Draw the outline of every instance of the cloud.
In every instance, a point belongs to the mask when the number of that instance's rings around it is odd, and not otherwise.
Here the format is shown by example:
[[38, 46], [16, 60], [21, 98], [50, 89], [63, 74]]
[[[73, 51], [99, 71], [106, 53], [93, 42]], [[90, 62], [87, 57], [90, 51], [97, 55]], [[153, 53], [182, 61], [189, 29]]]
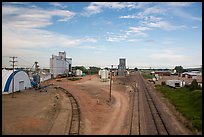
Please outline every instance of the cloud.
[[177, 7], [187, 7], [193, 4], [193, 2], [166, 2], [164, 3], [170, 6]]
[[150, 57], [153, 59], [157, 59], [155, 60], [171, 63], [180, 63], [184, 61], [185, 61], [186, 57], [183, 55], [174, 53], [173, 50], [167, 49], [163, 50], [161, 50], [155, 53], [150, 55]]
[[110, 42], [118, 42], [126, 39], [128, 37], [125, 35], [120, 35], [116, 34], [118, 35], [115, 34], [113, 35], [108, 36], [106, 40]]
[[75, 15], [75, 13], [65, 10], [48, 10], [36, 8], [28, 8], [9, 6], [2, 6], [2, 48], [3, 54], [10, 55], [18, 54], [18, 55], [22, 54], [22, 51], [27, 51], [24, 53], [34, 53], [34, 51], [36, 51], [40, 49], [40, 51], [44, 50], [47, 48], [52, 49], [58, 47], [58, 48], [71, 47], [79, 46], [84, 43], [96, 43], [97, 39], [91, 37], [73, 38], [69, 36], [56, 33], [51, 31], [46, 30], [42, 29], [47, 26], [52, 25], [51, 18], [54, 16], [59, 16], [63, 19], [67, 20], [71, 18]]
[[76, 13], [66, 10], [45, 10], [37, 8], [30, 8], [18, 7], [10, 6], [6, 5], [8, 6], [2, 6], [2, 22], [9, 25], [9, 26], [17, 28], [40, 28], [52, 25], [51, 19], [53, 18], [51, 17], [57, 16], [62, 17], [57, 21], [67, 21], [77, 14]]
[[193, 29], [197, 29], [199, 27], [197, 26], [192, 26]]
[[143, 25], [147, 25], [149, 27], [160, 28], [168, 31], [171, 30], [183, 29], [187, 27], [184, 25], [174, 25], [167, 21], [158, 21], [156, 22], [142, 22]]
[[23, 4], [29, 4], [31, 2], [3, 2], [3, 4], [11, 4], [18, 5], [16, 4], [23, 5], [21, 4], [25, 5]]
[[150, 3], [146, 2], [144, 3], [138, 2], [93, 2], [91, 3], [90, 4], [90, 5], [84, 8], [85, 12], [81, 15], [88, 16], [89, 16], [100, 13], [102, 12], [104, 8], [115, 9], [120, 9], [129, 8], [127, 9], [143, 8]]
[[145, 37], [148, 35], [143, 31], [151, 30], [151, 28], [139, 26], [140, 27], [129, 27], [128, 30], [120, 30], [120, 33], [119, 34], [115, 34], [110, 32], [107, 32], [106, 40], [110, 42], [116, 42], [125, 41], [130, 42], [141, 41], [141, 39], [135, 39], [135, 36], [140, 36]]
[[149, 30], [150, 30], [152, 29], [148, 27], [144, 27], [140, 26], [138, 27], [129, 27], [129, 30], [126, 31], [126, 34], [129, 35], [136, 34], [138, 36], [147, 36], [146, 32], [145, 34], [144, 31]]
[[177, 16], [188, 19], [192, 20], [201, 21], [202, 21], [202, 17], [197, 17], [188, 13], [189, 12], [184, 11], [180, 9], [175, 9], [171, 12], [176, 16]]
[[140, 14], [144, 15], [157, 14], [165, 14], [167, 10], [165, 8], [157, 7], [159, 6], [155, 6], [147, 8], [142, 12]]
[[65, 8], [68, 7], [63, 4], [59, 2], [50, 2], [49, 4], [53, 6], [63, 8]]

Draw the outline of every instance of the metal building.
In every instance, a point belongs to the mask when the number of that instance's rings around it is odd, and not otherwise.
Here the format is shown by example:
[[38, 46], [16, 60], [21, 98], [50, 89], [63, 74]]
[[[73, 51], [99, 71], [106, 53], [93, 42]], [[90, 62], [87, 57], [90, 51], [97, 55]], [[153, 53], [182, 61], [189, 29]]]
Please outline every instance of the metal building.
[[13, 76], [13, 70], [7, 70], [3, 69], [2, 72], [2, 94], [8, 94], [12, 93], [12, 88], [13, 82], [12, 82], [14, 78], [14, 81], [14, 92], [24, 90], [31, 87], [31, 82], [28, 75], [25, 71], [20, 71], [14, 70], [14, 77]]
[[71, 70], [72, 65], [71, 67], [72, 62], [72, 58], [66, 58], [66, 53], [65, 51], [63, 52], [59, 52], [59, 56], [54, 55], [53, 54], [51, 59], [50, 57], [50, 72], [53, 78], [54, 76], [54, 78], [57, 77], [59, 75], [67, 74], [72, 71]]
[[166, 80], [165, 84], [166, 82], [166, 86], [167, 85], [171, 87], [177, 88], [175, 87], [181, 87], [185, 86], [185, 82], [181, 80]]
[[120, 76], [124, 76], [125, 75], [126, 67], [126, 59], [125, 58], [121, 58], [120, 60], [119, 58], [118, 72], [119, 77]]

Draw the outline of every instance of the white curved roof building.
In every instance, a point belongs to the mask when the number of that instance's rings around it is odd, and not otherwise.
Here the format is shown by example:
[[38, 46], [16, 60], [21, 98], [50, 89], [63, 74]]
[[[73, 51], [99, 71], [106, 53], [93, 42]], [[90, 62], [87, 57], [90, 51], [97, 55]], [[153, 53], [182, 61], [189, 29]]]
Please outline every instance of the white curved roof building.
[[[23, 90], [27, 88], [31, 87], [31, 83], [29, 77], [26, 72], [22, 71], [20, 71], [14, 70], [14, 92], [16, 91]], [[7, 70], [3, 69], [2, 72], [2, 94], [8, 94], [12, 93], [12, 86], [13, 74], [12, 76], [13, 70]]]

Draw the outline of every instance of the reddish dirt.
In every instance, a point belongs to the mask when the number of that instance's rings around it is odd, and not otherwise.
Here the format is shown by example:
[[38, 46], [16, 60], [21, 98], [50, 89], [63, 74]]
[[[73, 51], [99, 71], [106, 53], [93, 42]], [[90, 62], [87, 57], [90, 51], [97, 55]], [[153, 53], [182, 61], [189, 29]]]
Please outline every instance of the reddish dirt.
[[110, 97], [109, 85], [109, 81], [105, 82], [101, 82], [99, 77], [96, 75], [92, 75], [94, 76], [89, 76], [83, 77], [83, 79], [76, 81], [66, 81], [68, 80], [64, 79], [63, 78], [61, 82], [57, 82], [53, 81], [51, 82], [53, 83], [60, 86], [64, 88], [68, 87], [68, 91], [72, 93], [75, 97], [79, 103], [80, 108], [81, 112], [81, 116], [82, 124], [80, 133], [83, 134], [128, 134], [129, 132], [129, 125], [127, 124], [128, 120], [127, 116], [129, 111], [129, 106], [128, 108], [129, 102], [129, 95], [125, 87], [124, 89], [122, 85], [113, 85], [112, 89], [111, 98], [111, 102], [109, 101]]

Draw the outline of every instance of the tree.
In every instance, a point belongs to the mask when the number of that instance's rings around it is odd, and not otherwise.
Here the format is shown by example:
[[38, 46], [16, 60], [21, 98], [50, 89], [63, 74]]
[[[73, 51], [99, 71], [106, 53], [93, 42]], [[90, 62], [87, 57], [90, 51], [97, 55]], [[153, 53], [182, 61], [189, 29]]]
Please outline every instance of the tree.
[[87, 73], [88, 72], [86, 68], [83, 66], [76, 66], [71, 68], [74, 70], [77, 70], [78, 69], [82, 71], [83, 73]]
[[133, 69], [136, 71], [138, 71], [138, 68], [136, 67]]
[[97, 67], [92, 66], [94, 67], [89, 67], [90, 69], [89, 70], [91, 71], [89, 71], [91, 75], [94, 74], [98, 74], [98, 71], [101, 69]]
[[175, 69], [177, 73], [183, 73], [184, 71], [183, 67], [181, 66], [177, 66], [173, 69]]

